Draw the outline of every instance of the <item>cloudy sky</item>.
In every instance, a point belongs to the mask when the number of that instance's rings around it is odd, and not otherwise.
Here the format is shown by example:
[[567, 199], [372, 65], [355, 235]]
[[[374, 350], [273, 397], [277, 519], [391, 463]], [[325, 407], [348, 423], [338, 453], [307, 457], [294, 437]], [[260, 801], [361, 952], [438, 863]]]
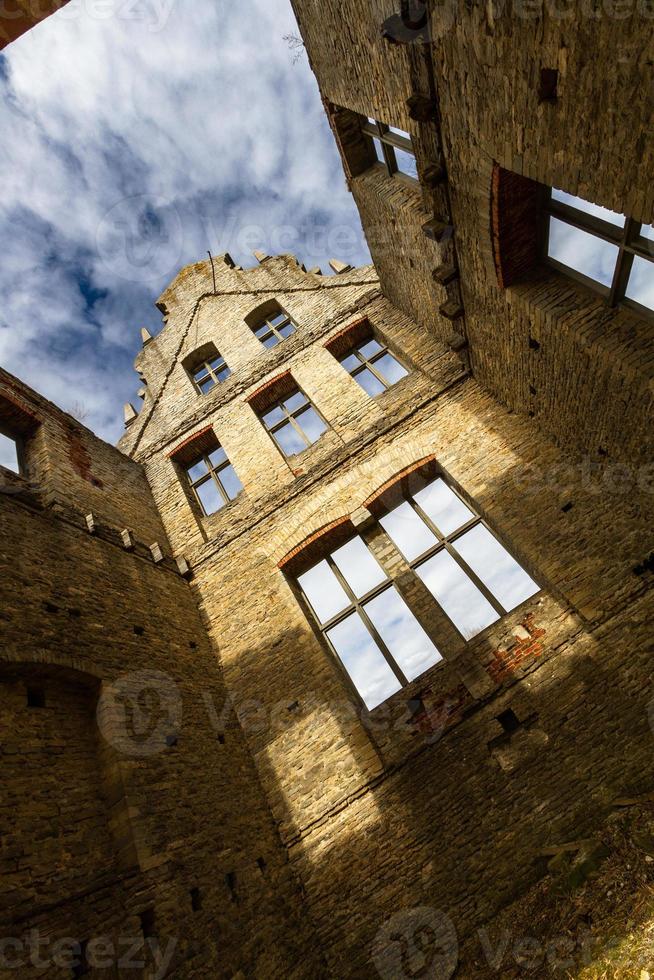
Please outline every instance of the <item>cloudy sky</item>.
[[136, 400], [137, 379], [132, 369], [142, 325], [156, 332], [162, 325], [153, 301], [182, 265], [227, 250], [241, 265], [254, 265], [251, 250], [294, 251], [303, 262], [325, 266], [331, 256], [359, 264], [370, 261], [310, 68], [303, 53], [296, 65], [284, 36], [297, 30], [288, 0], [81, 0], [71, 3], [0, 54], [0, 170], [3, 192], [0, 202], [0, 237], [4, 245], [0, 274], [0, 364], [66, 409], [84, 413], [86, 424], [113, 442], [121, 434], [122, 403]]

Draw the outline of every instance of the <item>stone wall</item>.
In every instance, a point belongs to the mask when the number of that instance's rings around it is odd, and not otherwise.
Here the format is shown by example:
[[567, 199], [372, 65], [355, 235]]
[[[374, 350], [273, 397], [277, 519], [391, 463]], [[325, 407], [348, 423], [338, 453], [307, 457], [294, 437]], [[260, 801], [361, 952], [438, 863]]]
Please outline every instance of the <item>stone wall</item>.
[[[399, 4], [295, 0], [294, 8], [326, 106], [341, 106], [411, 132], [422, 182], [411, 191], [378, 167], [350, 180], [385, 294], [428, 330], [445, 339], [452, 328], [436, 312], [447, 293], [430, 278], [434, 267], [456, 259], [466, 316], [456, 327], [467, 335], [474, 374], [505, 404], [531, 417], [558, 441], [586, 453], [592, 462], [605, 455], [628, 464], [651, 459], [652, 442], [642, 423], [652, 412], [653, 325], [627, 309], [609, 309], [600, 296], [548, 267], [535, 268], [525, 281], [503, 290], [498, 283], [493, 257], [490, 217], [493, 164], [650, 223], [654, 218], [654, 195], [649, 177], [654, 153], [649, 134], [654, 104], [648, 73], [652, 55], [651, 12], [646, 4], [455, 3], [429, 4], [432, 44], [391, 45], [381, 37], [381, 25]], [[431, 216], [454, 223], [455, 239], [445, 252], [423, 237], [420, 226]], [[425, 123], [410, 119], [407, 99], [416, 93], [438, 101]], [[444, 165], [448, 183], [434, 191], [425, 180], [428, 166]], [[543, 98], [542, 69], [556, 80], [554, 95]]]
[[[0, 756], [3, 770], [0, 810], [2, 892], [0, 916], [3, 955], [0, 976], [76, 976], [65, 940], [83, 944], [94, 976], [200, 976], [321, 976], [300, 911], [299, 894], [225, 689], [221, 671], [188, 584], [171, 558], [152, 554], [148, 545], [157, 540], [164, 556], [169, 548], [141, 467], [4, 373], [0, 401], [4, 429], [30, 414], [33, 429], [25, 442], [25, 476], [16, 476], [0, 469], [0, 603], [3, 641], [0, 656]], [[95, 520], [90, 530], [86, 518], [92, 508]], [[126, 542], [121, 533], [127, 527], [134, 533]]]
[[[604, 458], [590, 466], [582, 455], [561, 450], [531, 422], [503, 407], [471, 377], [466, 363], [379, 294], [375, 284], [348, 285], [366, 272], [346, 273], [323, 314], [311, 289], [283, 298], [293, 264], [282, 258], [265, 260], [275, 298], [297, 318], [298, 332], [271, 351], [251, 347], [243, 319], [258, 303], [257, 293], [216, 296], [196, 342], [212, 342], [233, 361], [233, 375], [206, 396], [196, 395], [176, 364], [155, 408], [143, 425], [137, 449], [175, 553], [183, 550], [193, 569], [193, 586], [235, 709], [333, 976], [369, 976], [374, 968], [375, 941], [396, 911], [424, 906], [445, 911], [461, 939], [536, 880], [542, 848], [586, 835], [604, 818], [615, 796], [651, 789], [650, 668], [651, 573], [643, 567], [651, 547], [652, 474], [646, 469], [624, 472]], [[346, 519], [355, 525], [442, 654], [442, 661], [372, 712], [362, 709], [303, 608], [292, 579], [278, 566], [310, 537]], [[540, 593], [468, 643], [457, 634], [364, 505], [390, 480], [427, 457], [435, 459], [543, 588]], [[285, 370], [300, 382], [332, 428], [316, 444], [288, 462], [280, 455], [247, 403], [252, 394]], [[169, 452], [210, 425], [242, 478], [244, 493], [210, 518], [193, 513], [183, 473], [175, 470]], [[325, 347], [364, 316], [412, 371], [378, 399], [369, 399]], [[172, 313], [158, 343], [174, 345], [185, 321]], [[500, 721], [509, 709], [515, 716], [515, 730]]]

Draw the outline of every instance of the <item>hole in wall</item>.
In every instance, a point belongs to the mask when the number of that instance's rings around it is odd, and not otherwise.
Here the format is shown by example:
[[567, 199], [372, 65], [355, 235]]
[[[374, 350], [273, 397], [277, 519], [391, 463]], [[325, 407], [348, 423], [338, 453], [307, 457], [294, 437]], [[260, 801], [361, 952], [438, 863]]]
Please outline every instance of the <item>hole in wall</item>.
[[257, 865], [262, 875], [265, 875], [267, 868], [267, 863], [263, 857], [258, 857], [256, 860]]
[[88, 959], [88, 947], [89, 941], [85, 940], [77, 945], [73, 950], [73, 954], [75, 958], [71, 974], [71, 978], [79, 978], [85, 976], [90, 975], [90, 967]]
[[139, 916], [142, 933], [145, 939], [151, 938], [155, 935], [156, 923], [155, 908], [149, 908], [141, 912]]
[[530, 349], [536, 351], [540, 350], [541, 345], [536, 339], [530, 336], [528, 341]]
[[68, 614], [70, 618], [75, 619], [81, 618], [82, 612], [81, 614], [81, 610], [72, 608], [74, 609], [68, 609]]
[[521, 723], [515, 714], [512, 709], [507, 709], [495, 718], [500, 724], [506, 733], [511, 734], [521, 727]]
[[176, 733], [172, 733], [167, 735], [165, 739], [165, 743], [168, 748], [172, 748], [177, 746], [179, 741], [179, 735]]
[[539, 87], [539, 102], [555, 102], [558, 97], [558, 82], [559, 74], [558, 69], [550, 68], [541, 68], [540, 72]]
[[136, 626], [136, 624], [133, 628], [134, 634], [138, 636], [143, 636], [145, 632], [145, 628], [142, 626]]
[[230, 901], [237, 902], [238, 898], [236, 890], [236, 876], [235, 872], [228, 872], [225, 876], [225, 882], [230, 895]]
[[224, 745], [225, 743], [225, 735], [223, 734], [218, 734], [217, 737], [219, 744]]
[[50, 614], [55, 614], [59, 612], [59, 607], [51, 602], [44, 602], [44, 611]]
[[561, 509], [564, 513], [567, 513], [573, 508], [574, 504], [573, 502], [568, 502], [562, 506]]
[[44, 688], [33, 686], [28, 686], [27, 691], [27, 707], [33, 709], [42, 709], [46, 707], [46, 701]]
[[192, 910], [195, 912], [200, 911], [202, 907], [202, 897], [200, 889], [197, 887], [195, 887], [190, 890], [191, 904]]

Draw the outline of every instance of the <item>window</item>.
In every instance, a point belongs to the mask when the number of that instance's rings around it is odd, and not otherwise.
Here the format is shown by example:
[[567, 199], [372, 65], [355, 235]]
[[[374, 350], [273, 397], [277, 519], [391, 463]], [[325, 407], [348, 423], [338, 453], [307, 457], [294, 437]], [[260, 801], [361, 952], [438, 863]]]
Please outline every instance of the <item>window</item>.
[[363, 342], [355, 345], [348, 354], [338, 359], [343, 366], [369, 395], [373, 397], [383, 392], [409, 373], [396, 357], [390, 353], [386, 347], [375, 338], [371, 337]]
[[193, 379], [200, 393], [205, 394], [211, 390], [216, 384], [225, 380], [230, 376], [231, 372], [223, 357], [218, 354], [216, 357], [209, 361], [205, 361], [193, 371]]
[[419, 490], [407, 495], [404, 501], [379, 518], [381, 525], [460, 633], [467, 641], [539, 591], [539, 587], [507, 551], [483, 522], [441, 476]]
[[557, 189], [552, 189], [545, 206], [546, 224], [546, 258], [550, 264], [597, 290], [605, 296], [612, 307], [622, 303], [642, 314], [651, 316], [654, 311], [654, 227], [596, 205]]
[[0, 467], [3, 467], [17, 474], [20, 473], [18, 446], [16, 440], [0, 432]]
[[418, 176], [415, 155], [410, 135], [402, 130], [387, 125], [370, 118], [362, 124], [362, 131], [372, 142], [378, 163], [385, 167], [390, 177], [399, 174], [418, 180]]
[[210, 516], [238, 496], [242, 489], [242, 485], [229, 461], [224, 449], [220, 445], [207, 451], [186, 468], [186, 474], [193, 492], [206, 516]]
[[440, 654], [362, 539], [356, 535], [296, 579], [321, 632], [367, 708], [373, 709], [441, 659]]
[[263, 320], [259, 320], [256, 326], [252, 326], [254, 334], [266, 348], [273, 348], [283, 340], [292, 335], [296, 330], [296, 325], [289, 315], [277, 305], [276, 310], [268, 314]]
[[266, 407], [260, 414], [260, 419], [285, 457], [289, 457], [301, 452], [320, 438], [328, 427], [325, 421], [302, 391], [296, 388], [293, 393], [285, 394], [283, 398], [273, 404]]
[[211, 341], [204, 344], [183, 359], [182, 363], [187, 373], [193, 382], [196, 389], [200, 394], [205, 394], [212, 390], [219, 382], [223, 382], [230, 376], [231, 372], [225, 361]]

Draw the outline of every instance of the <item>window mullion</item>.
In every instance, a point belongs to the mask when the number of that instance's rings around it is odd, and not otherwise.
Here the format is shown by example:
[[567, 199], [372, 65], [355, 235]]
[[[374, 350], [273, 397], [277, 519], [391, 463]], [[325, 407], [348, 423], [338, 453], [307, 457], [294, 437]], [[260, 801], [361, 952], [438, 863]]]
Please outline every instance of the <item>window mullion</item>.
[[[409, 684], [408, 679], [397, 663], [390, 650], [381, 637], [362, 604], [357, 603], [356, 610], [384, 657], [403, 687]], [[393, 583], [389, 582], [387, 588], [389, 589], [394, 588]]]
[[392, 146], [385, 142], [381, 142], [385, 163], [389, 176], [394, 176], [398, 169], [397, 163], [394, 150]]
[[218, 488], [219, 492], [223, 499], [224, 503], [230, 503], [229, 498], [226, 491], [223, 486], [218, 475], [214, 470], [211, 474], [214, 483]]
[[[501, 617], [505, 616], [507, 612], [479, 577], [470, 567], [462, 556], [458, 552], [454, 546], [450, 541], [446, 540], [444, 542], [445, 548], [450, 555], [457, 563], [478, 589]], [[482, 523], [480, 519], [479, 523]]]
[[[357, 597], [341, 571], [331, 555], [327, 557], [328, 564], [346, 594], [351, 600], [355, 611], [361, 619], [401, 684], [405, 687], [409, 682], [376, 629], [369, 616], [365, 611], [363, 603], [374, 597], [376, 589], [362, 598]], [[384, 587], [380, 589], [378, 594], [382, 593], [388, 588], [394, 587], [392, 581], [387, 579], [386, 583], [381, 583]]]
[[420, 518], [434, 534], [441, 543], [445, 540], [445, 535], [441, 533], [439, 529], [413, 497], [411, 495], [408, 500], [409, 503], [416, 512]]
[[389, 381], [382, 375], [380, 371], [375, 368], [372, 362], [368, 362], [366, 366], [369, 371], [380, 381], [387, 390], [390, 385]]
[[305, 443], [307, 447], [311, 445], [311, 443], [304, 431], [299, 424], [292, 415], [288, 414], [288, 420], [293, 427], [298, 433], [301, 437]]

